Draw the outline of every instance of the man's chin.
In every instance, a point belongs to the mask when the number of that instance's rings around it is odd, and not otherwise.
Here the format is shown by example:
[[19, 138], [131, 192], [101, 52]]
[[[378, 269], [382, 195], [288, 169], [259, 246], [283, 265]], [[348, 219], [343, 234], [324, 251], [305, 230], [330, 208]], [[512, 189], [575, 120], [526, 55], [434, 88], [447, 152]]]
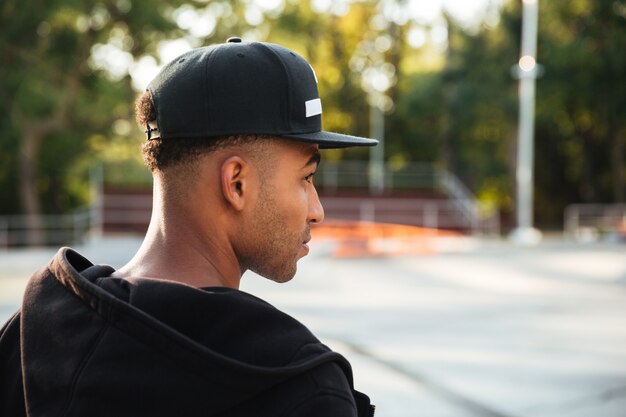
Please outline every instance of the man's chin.
[[285, 277], [271, 278], [268, 278], [272, 281], [280, 284], [288, 282], [292, 280], [295, 274], [289, 277]]
[[295, 275], [297, 271], [297, 267], [294, 263], [293, 268], [287, 269], [280, 271], [257, 271], [253, 270], [256, 274], [261, 276], [271, 281], [278, 283], [285, 283], [291, 280]]

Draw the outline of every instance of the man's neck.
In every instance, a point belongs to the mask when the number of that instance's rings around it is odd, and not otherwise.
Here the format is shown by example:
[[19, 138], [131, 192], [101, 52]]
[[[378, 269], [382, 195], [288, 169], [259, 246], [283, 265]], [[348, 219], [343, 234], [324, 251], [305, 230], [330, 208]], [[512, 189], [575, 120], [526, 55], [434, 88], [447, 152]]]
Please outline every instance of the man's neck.
[[213, 287], [218, 286], [238, 289], [242, 273], [233, 249], [219, 229], [209, 233], [191, 227], [192, 222], [187, 222], [187, 218], [179, 213], [175, 216], [164, 216], [163, 208], [155, 204], [151, 221], [145, 238], [140, 248], [132, 259], [124, 266], [115, 272], [113, 276], [123, 278], [146, 278], [166, 280], [179, 282], [196, 287]]

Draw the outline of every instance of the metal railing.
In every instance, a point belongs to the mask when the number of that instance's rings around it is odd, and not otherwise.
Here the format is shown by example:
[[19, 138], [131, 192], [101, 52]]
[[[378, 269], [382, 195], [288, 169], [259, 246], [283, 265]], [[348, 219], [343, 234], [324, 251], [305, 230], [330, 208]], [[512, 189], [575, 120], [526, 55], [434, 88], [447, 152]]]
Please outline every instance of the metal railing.
[[361, 198], [357, 199], [351, 198], [334, 197], [322, 199], [325, 210], [332, 214], [332, 220], [348, 220], [357, 215], [359, 220], [368, 222], [395, 223], [420, 226], [430, 228], [460, 228], [469, 229], [473, 225], [466, 222], [462, 217], [458, 216], [457, 208], [454, 202], [446, 200], [442, 201], [411, 199], [387, 199]]
[[[385, 189], [390, 190], [428, 190], [435, 191], [447, 196], [450, 200], [442, 201], [425, 200], [421, 202], [413, 202], [411, 223], [415, 223], [416, 215], [424, 218], [423, 224], [426, 228], [435, 223], [439, 227], [461, 227], [479, 231], [487, 231], [493, 234], [499, 233], [499, 215], [495, 207], [488, 210], [480, 210], [479, 205], [475, 197], [471, 192], [453, 173], [432, 164], [424, 163], [408, 163], [395, 165], [389, 163], [384, 166]], [[343, 188], [365, 189], [369, 187], [369, 178], [368, 163], [364, 161], [323, 161], [316, 177], [316, 186], [325, 191], [334, 192]], [[376, 210], [371, 201], [363, 200], [362, 211], [366, 213]], [[458, 218], [452, 222], [448, 221], [426, 221], [426, 218], [433, 219], [451, 219], [453, 212]], [[373, 216], [366, 214], [364, 220]], [[404, 216], [409, 214], [396, 213], [400, 216]]]
[[593, 240], [597, 239], [603, 235], [615, 235], [619, 234], [626, 235], [626, 204], [573, 204], [566, 207], [564, 211], [564, 230], [567, 235], [579, 241]]
[[[456, 176], [431, 164], [409, 163], [401, 165], [386, 164], [385, 186], [389, 190], [419, 190], [439, 193], [442, 197], [398, 199], [390, 198], [378, 199], [374, 197], [344, 198], [340, 195], [323, 198], [325, 208], [337, 219], [356, 219], [388, 223], [401, 223], [432, 228], [458, 228], [480, 233], [499, 234], [498, 211], [480, 211], [474, 197]], [[0, 248], [36, 245], [50, 245], [54, 246], [79, 243], [88, 238], [100, 236], [112, 223], [127, 231], [138, 231], [132, 227], [146, 225], [150, 218], [151, 195], [106, 194], [103, 188], [103, 175], [107, 170], [107, 166], [94, 169], [91, 180], [92, 186], [91, 205], [69, 214], [57, 215], [43, 215], [34, 220], [32, 216], [22, 215], [0, 216]], [[343, 189], [369, 189], [368, 164], [364, 161], [325, 161], [320, 167], [316, 180], [316, 187], [331, 193]], [[32, 229], [33, 225], [38, 225], [37, 231]]]
[[439, 200], [408, 198], [385, 198], [365, 197], [359, 198], [334, 196], [321, 198], [326, 214], [326, 219], [339, 220], [358, 220], [370, 222], [403, 224], [435, 229], [445, 229], [464, 230], [475, 234], [498, 235], [500, 231], [500, 226], [498, 216], [480, 217], [467, 218], [460, 214], [458, 203], [452, 200]]
[[[325, 161], [321, 164], [315, 179], [317, 187], [325, 190], [332, 191], [344, 188], [355, 188], [368, 189], [370, 182], [369, 164], [365, 161]], [[407, 163], [400, 165], [386, 164], [384, 168], [385, 188], [389, 190], [398, 189], [434, 189], [438, 187], [438, 169], [431, 164], [423, 163]]]
[[474, 196], [460, 180], [456, 176], [449, 172], [438, 168], [436, 176], [439, 188], [443, 190], [450, 198], [466, 221], [472, 223], [472, 228], [475, 228], [480, 219], [479, 215], [478, 204]]
[[[85, 240], [91, 229], [90, 209], [84, 208], [69, 214], [42, 215], [37, 217], [30, 215], [10, 215], [0, 216], [0, 248], [32, 246], [57, 246], [78, 243]], [[37, 229], [32, 228], [33, 223], [39, 225]]]

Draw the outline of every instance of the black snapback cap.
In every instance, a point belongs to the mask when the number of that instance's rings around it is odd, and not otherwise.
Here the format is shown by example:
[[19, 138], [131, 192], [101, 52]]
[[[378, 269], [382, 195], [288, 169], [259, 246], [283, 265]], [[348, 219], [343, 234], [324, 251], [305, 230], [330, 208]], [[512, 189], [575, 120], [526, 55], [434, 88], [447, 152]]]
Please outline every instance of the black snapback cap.
[[378, 140], [323, 131], [321, 118], [322, 108], [314, 70], [304, 58], [290, 50], [276, 44], [256, 42], [242, 42], [240, 38], [230, 38], [226, 43], [194, 49], [182, 55], [165, 66], [147, 88], [151, 92], [157, 120], [148, 122], [146, 133], [149, 139], [167, 139], [201, 137], [208, 138], [242, 134], [263, 134], [319, 144], [320, 148], [340, 148], [354, 146], [375, 146]]

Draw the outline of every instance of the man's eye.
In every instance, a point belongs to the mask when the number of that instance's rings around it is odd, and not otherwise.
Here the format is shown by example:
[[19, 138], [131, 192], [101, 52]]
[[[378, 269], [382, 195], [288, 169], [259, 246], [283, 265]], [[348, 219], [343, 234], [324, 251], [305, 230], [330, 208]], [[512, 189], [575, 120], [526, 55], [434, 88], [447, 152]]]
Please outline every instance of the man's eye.
[[314, 173], [312, 173], [310, 174], [305, 177], [304, 178], [305, 181], [311, 183], [314, 175], [316, 174]]

